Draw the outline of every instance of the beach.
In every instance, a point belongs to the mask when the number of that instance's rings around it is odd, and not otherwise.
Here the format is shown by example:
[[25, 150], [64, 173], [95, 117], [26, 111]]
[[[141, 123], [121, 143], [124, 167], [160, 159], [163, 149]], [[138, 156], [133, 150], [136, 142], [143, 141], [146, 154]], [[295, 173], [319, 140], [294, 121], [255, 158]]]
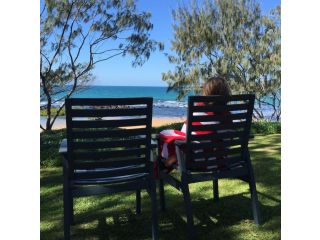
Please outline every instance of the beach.
[[183, 122], [185, 121], [185, 117], [171, 117], [173, 118], [165, 117], [161, 117], [157, 118], [153, 118], [152, 122], [152, 126], [155, 127], [157, 127], [165, 125], [179, 122]]

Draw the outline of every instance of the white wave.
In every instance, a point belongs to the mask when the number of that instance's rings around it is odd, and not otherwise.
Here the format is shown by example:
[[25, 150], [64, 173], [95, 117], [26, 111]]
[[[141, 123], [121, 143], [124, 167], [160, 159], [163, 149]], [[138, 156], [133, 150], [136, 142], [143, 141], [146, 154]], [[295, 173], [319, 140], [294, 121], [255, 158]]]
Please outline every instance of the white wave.
[[175, 101], [169, 100], [167, 101], [159, 100], [153, 104], [155, 107], [166, 108], [185, 108], [187, 107], [187, 103], [185, 102], [179, 101]]
[[[52, 107], [57, 108], [61, 107], [64, 103], [63, 101], [57, 101], [59, 102], [52, 103]], [[41, 106], [45, 107], [47, 105], [47, 101], [40, 101], [40, 107], [43, 107]]]

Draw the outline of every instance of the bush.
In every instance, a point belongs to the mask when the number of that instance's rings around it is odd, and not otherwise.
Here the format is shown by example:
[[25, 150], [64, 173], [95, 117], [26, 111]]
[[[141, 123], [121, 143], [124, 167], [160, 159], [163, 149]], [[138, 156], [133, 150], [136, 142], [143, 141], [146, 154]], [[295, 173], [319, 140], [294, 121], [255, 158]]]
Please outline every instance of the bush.
[[61, 166], [61, 157], [59, 153], [58, 152], [61, 140], [66, 137], [65, 129], [60, 129], [62, 130], [57, 130], [45, 131], [41, 133], [40, 134], [40, 163], [41, 167], [44, 167]]
[[281, 133], [281, 122], [275, 122], [265, 121], [266, 120], [262, 121], [253, 122], [252, 125], [251, 133], [254, 134], [264, 134], [262, 135], [272, 134]]
[[[40, 112], [40, 116], [47, 116], [47, 110], [45, 109], [41, 109]], [[51, 114], [52, 116], [56, 115], [56, 114], [58, 110], [57, 108], [51, 108]], [[65, 116], [65, 110], [64, 108], [60, 111], [59, 116]]]

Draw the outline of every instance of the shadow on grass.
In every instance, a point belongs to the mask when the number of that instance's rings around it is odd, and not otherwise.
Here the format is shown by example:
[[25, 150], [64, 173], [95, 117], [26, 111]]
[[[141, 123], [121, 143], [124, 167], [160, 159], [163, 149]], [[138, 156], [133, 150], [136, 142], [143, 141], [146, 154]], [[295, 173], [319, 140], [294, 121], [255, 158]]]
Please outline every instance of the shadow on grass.
[[[238, 239], [238, 232], [231, 229], [235, 226], [245, 223], [250, 225], [254, 229], [258, 229], [260, 226], [254, 225], [251, 204], [251, 199], [240, 194], [220, 198], [219, 202], [212, 199], [200, 199], [192, 201], [193, 214], [199, 239]], [[181, 239], [187, 239], [186, 230], [187, 227], [185, 219], [186, 219], [182, 199], [179, 204], [174, 202], [178, 196], [166, 196], [168, 201], [173, 202], [163, 215], [167, 225], [172, 227], [170, 228], [162, 228], [161, 232], [164, 239], [170, 239], [170, 237], [177, 237], [176, 233], [179, 232], [183, 235]], [[271, 220], [275, 215], [266, 214], [267, 212], [278, 213], [281, 205], [271, 206], [260, 204], [260, 206], [263, 218], [263, 224]], [[280, 224], [280, 220], [276, 224]]]
[[[113, 210], [112, 207], [116, 205], [116, 201], [106, 201], [75, 215], [75, 223], [72, 229], [72, 239], [130, 239], [135, 240], [151, 238], [150, 203], [148, 197], [142, 198], [143, 205], [142, 214], [136, 215], [133, 208], [124, 208]], [[197, 231], [200, 239], [238, 239], [239, 233], [237, 229], [232, 228], [240, 224], [245, 224], [258, 231], [260, 227], [255, 225], [252, 219], [251, 200], [241, 194], [224, 197], [217, 202], [212, 199], [200, 199], [192, 201], [194, 217]], [[183, 205], [182, 196], [172, 194], [168, 194], [166, 198], [170, 204], [165, 213], [159, 212], [159, 220], [161, 239], [186, 239], [186, 219]], [[280, 204], [273, 206], [268, 206], [261, 203], [261, 212], [264, 217], [262, 222], [267, 223], [273, 220], [271, 225], [265, 226], [265, 231], [277, 229], [280, 223], [280, 217], [275, 216], [280, 212]], [[62, 239], [62, 212], [55, 227], [51, 229], [41, 231], [41, 236], [45, 239]], [[44, 236], [50, 236], [53, 238], [48, 238]], [[130, 204], [133, 205], [134, 201]]]

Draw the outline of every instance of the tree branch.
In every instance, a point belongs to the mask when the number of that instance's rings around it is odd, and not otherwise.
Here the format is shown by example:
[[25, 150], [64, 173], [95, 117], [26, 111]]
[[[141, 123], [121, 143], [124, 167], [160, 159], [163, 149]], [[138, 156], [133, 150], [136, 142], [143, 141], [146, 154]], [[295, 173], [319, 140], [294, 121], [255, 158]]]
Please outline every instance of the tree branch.
[[115, 48], [113, 49], [109, 49], [99, 52], [95, 52], [91, 53], [94, 55], [98, 55], [103, 54], [107, 52], [114, 51], [120, 51], [124, 49], [119, 48]]
[[46, 8], [46, 1], [43, 2], [44, 4], [43, 8], [40, 14], [40, 16], [41, 18]]
[[59, 41], [58, 46], [50, 62], [47, 72], [48, 73], [50, 72], [53, 64], [56, 57], [60, 51], [65, 32], [66, 32], [68, 24], [72, 11], [74, 3], [73, 0], [70, 6], [70, 9], [67, 16], [66, 21], [63, 27], [63, 28]]
[[94, 62], [93, 63], [92, 65], [94, 65], [98, 63], [99, 62], [105, 61], [119, 55], [125, 53], [125, 51], [122, 51], [122, 52], [115, 54], [106, 58], [101, 59]]

